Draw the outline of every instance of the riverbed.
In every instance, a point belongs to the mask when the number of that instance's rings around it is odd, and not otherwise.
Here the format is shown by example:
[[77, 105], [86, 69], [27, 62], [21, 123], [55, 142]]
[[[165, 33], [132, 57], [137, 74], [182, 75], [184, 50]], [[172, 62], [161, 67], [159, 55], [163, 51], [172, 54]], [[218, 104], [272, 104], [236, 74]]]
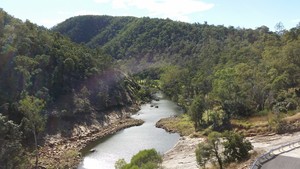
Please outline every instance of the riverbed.
[[[141, 110], [131, 117], [145, 121], [143, 125], [129, 128], [125, 129], [114, 134], [101, 139], [94, 143], [88, 146], [83, 152], [85, 155], [82, 162], [78, 167], [78, 169], [114, 169], [114, 165], [117, 160], [123, 158], [128, 162], [129, 162], [132, 156], [141, 150], [146, 149], [154, 148], [162, 154], [169, 150], [176, 144], [180, 137], [178, 133], [169, 133], [162, 129], [155, 127], [156, 122], [162, 118], [178, 115], [182, 113], [182, 110], [173, 102], [164, 97], [160, 92], [155, 96], [159, 99], [153, 102], [141, 106]], [[93, 148], [94, 152], [92, 153], [86, 153]]]

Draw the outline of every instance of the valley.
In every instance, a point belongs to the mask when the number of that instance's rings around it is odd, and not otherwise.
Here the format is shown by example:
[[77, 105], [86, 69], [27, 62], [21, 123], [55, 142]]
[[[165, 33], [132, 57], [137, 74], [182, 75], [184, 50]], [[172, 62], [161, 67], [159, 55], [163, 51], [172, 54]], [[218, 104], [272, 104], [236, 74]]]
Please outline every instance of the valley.
[[[203, 23], [189, 23], [164, 19], [144, 17], [93, 15], [84, 15], [69, 18], [50, 29], [34, 24], [28, 20], [23, 21], [14, 17], [0, 8], [0, 151], [0, 168], [77, 168], [84, 169], [86, 165], [94, 167], [97, 165], [87, 164], [90, 159], [99, 165], [106, 165], [105, 155], [101, 155], [101, 150], [108, 154], [114, 150], [121, 152], [117, 147], [123, 145], [122, 149], [124, 157], [114, 154], [109, 163], [109, 169], [114, 167], [113, 161], [120, 159], [120, 169], [142, 168], [163, 166], [167, 169], [184, 168], [191, 169], [205, 166], [219, 168], [246, 168], [261, 154], [276, 146], [299, 138], [300, 76], [300, 29], [299, 25], [287, 30], [280, 29], [273, 31], [264, 25], [253, 29]], [[161, 154], [153, 157], [154, 161], [140, 160], [141, 156], [146, 158], [155, 150], [145, 151], [133, 156], [141, 150], [154, 148]], [[156, 95], [161, 91], [165, 97]], [[86, 153], [94, 149], [94, 154]], [[108, 137], [107, 141], [98, 141]], [[139, 143], [146, 144], [139, 147]]]

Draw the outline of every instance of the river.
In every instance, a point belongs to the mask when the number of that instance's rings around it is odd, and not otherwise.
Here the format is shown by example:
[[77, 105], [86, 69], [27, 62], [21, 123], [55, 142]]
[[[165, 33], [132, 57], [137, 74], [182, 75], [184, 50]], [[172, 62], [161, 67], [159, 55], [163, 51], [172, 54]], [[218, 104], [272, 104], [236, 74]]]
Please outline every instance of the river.
[[[78, 169], [114, 169], [114, 165], [117, 160], [123, 158], [128, 162], [129, 162], [132, 156], [141, 150], [146, 149], [154, 148], [162, 154], [169, 150], [175, 145], [179, 138], [179, 134], [175, 133], [167, 133], [165, 130], [155, 127], [156, 122], [162, 118], [168, 117], [181, 114], [182, 110], [173, 102], [167, 99], [161, 93], [155, 94], [159, 99], [158, 101], [154, 101], [150, 104], [145, 104], [141, 106], [141, 110], [136, 114], [131, 117], [141, 119], [145, 121], [144, 125], [129, 128], [125, 129], [114, 134], [115, 135], [108, 136], [88, 146], [85, 150], [85, 155], [82, 163], [78, 167]], [[86, 153], [89, 149], [93, 149], [96, 151], [92, 153]], [[158, 105], [158, 108], [154, 107]]]

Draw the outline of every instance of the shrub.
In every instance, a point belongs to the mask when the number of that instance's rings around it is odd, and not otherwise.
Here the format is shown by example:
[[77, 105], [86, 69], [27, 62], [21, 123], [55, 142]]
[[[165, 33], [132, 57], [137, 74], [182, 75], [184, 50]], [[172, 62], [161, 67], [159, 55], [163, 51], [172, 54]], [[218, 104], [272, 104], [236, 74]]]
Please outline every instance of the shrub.
[[209, 161], [212, 163], [217, 163], [219, 164], [219, 168], [222, 169], [224, 163], [239, 162], [245, 160], [249, 158], [249, 151], [253, 148], [250, 142], [246, 140], [245, 140], [243, 136], [237, 133], [230, 131], [232, 132], [226, 132], [221, 135], [220, 133], [215, 132], [211, 132], [208, 136], [207, 142], [201, 143], [199, 144], [197, 149], [196, 150], [196, 158], [197, 162], [201, 167], [205, 168], [206, 163]]
[[150, 149], [146, 150], [143, 150], [139, 152], [135, 155], [132, 158], [129, 164], [125, 164], [127, 163], [122, 159], [118, 160], [115, 165], [115, 168], [118, 169], [154, 169], [159, 168], [159, 165], [162, 161], [162, 159], [159, 153], [154, 149]]
[[205, 168], [206, 164], [210, 159], [211, 153], [211, 149], [210, 151], [211, 147], [207, 144], [199, 144], [196, 150], [196, 156], [197, 164], [202, 167]]
[[224, 135], [226, 141], [223, 143], [224, 149], [225, 162], [239, 162], [249, 158], [249, 151], [253, 148], [251, 144], [248, 140], [245, 140], [243, 136], [234, 132], [225, 132]]
[[138, 153], [132, 157], [131, 162], [131, 164], [137, 165], [137, 166], [141, 167], [143, 163], [144, 164], [145, 164], [149, 162], [159, 163], [163, 160], [162, 159], [161, 157], [155, 149], [151, 149], [147, 150], [143, 150]]

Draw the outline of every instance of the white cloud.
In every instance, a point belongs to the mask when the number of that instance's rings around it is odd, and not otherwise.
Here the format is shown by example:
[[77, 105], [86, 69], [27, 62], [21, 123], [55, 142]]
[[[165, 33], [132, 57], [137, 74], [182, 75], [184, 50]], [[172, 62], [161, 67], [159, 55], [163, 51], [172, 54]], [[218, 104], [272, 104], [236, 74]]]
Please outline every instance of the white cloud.
[[187, 21], [189, 20], [188, 15], [194, 13], [205, 11], [210, 9], [214, 7], [214, 4], [210, 3], [206, 3], [200, 0], [184, 0], [186, 1], [178, 0], [144, 0], [146, 1], [138, 0], [94, 0], [95, 2], [100, 3], [110, 3], [114, 9], [128, 9], [131, 7], [147, 11], [149, 14], [149, 16], [155, 17], [159, 17], [175, 19], [176, 20]]

